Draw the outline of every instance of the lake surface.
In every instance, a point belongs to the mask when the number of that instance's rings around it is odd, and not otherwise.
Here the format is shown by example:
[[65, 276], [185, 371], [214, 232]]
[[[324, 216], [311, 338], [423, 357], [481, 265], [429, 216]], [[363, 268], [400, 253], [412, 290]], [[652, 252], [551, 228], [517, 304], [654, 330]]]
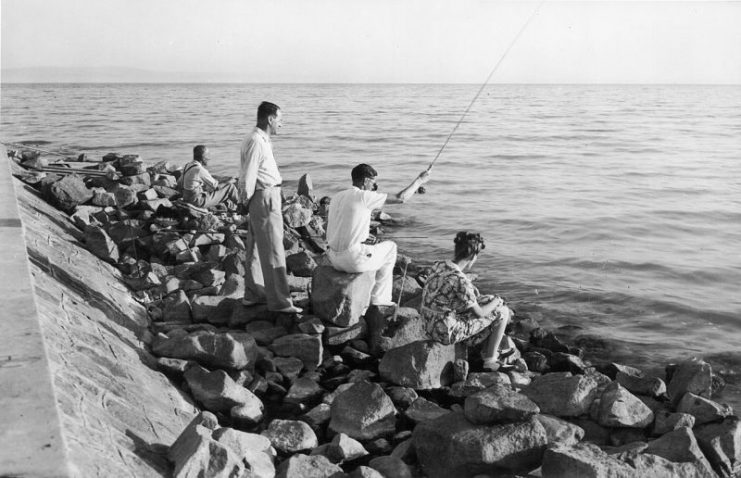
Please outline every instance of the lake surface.
[[[449, 257], [456, 231], [471, 230], [483, 233], [487, 246], [473, 270], [480, 274], [479, 289], [504, 296], [518, 312], [528, 314], [574, 341], [584, 336], [605, 338], [599, 347], [589, 346], [589, 357], [605, 357], [649, 369], [659, 369], [668, 362], [696, 355], [706, 358], [730, 383], [723, 399], [741, 409], [741, 86], [585, 85], [489, 85], [481, 95], [437, 161], [425, 195], [415, 196], [405, 205], [386, 208], [403, 226], [386, 229], [403, 251], [418, 259], [435, 260]], [[261, 100], [272, 100], [284, 109], [284, 126], [274, 141], [277, 160], [290, 191], [303, 173], [310, 173], [318, 196], [333, 194], [350, 185], [350, 168], [363, 161], [378, 169], [380, 190], [395, 193], [431, 162], [480, 85], [253, 85], [231, 84], [22, 84], [2, 86], [2, 141], [35, 141], [44, 149], [103, 154], [113, 152], [140, 154], [147, 162], [166, 160], [182, 165], [191, 158], [193, 145], [207, 143], [213, 155], [212, 169], [216, 174], [237, 175], [241, 140], [254, 126], [255, 109]]]

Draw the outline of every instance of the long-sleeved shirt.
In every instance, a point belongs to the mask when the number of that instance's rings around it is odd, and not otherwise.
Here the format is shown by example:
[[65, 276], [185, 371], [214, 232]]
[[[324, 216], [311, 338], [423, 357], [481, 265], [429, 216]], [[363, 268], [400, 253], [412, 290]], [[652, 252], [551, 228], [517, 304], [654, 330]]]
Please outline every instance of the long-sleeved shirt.
[[237, 185], [240, 192], [240, 200], [245, 203], [251, 198], [256, 189], [262, 189], [279, 185], [283, 182], [273, 154], [271, 139], [266, 132], [256, 126], [251, 134], [244, 139], [241, 148], [241, 155], [240, 172]]

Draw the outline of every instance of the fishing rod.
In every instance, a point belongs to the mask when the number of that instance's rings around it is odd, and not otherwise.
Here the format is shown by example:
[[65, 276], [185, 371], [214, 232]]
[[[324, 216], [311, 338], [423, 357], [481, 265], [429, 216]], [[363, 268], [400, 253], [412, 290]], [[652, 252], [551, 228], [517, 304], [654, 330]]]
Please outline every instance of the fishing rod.
[[529, 17], [512, 40], [496, 64], [490, 72], [485, 81], [481, 86], [446, 139], [444, 143], [426, 170], [430, 171], [437, 160], [462, 122], [493, 76], [509, 52], [531, 22], [545, 1], [546, 0], [541, 0]]

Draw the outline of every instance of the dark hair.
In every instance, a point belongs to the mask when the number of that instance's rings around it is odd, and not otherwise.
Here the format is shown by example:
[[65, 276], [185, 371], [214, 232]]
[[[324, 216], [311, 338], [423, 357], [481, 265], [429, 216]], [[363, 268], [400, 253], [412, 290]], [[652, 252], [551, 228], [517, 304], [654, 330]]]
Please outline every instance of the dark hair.
[[367, 178], [375, 178], [378, 174], [374, 168], [367, 164], [361, 163], [352, 169], [351, 176], [353, 183], [358, 183], [356, 182], [362, 181]]
[[270, 102], [264, 101], [259, 106], [257, 112], [257, 121], [260, 122], [266, 121], [271, 116], [275, 116], [280, 108], [275, 104]]
[[206, 145], [198, 145], [194, 147], [193, 152], [193, 159], [195, 160], [202, 161], [203, 157], [203, 155], [206, 149]]
[[457, 233], [454, 240], [455, 246], [455, 255], [454, 259], [456, 262], [469, 257], [478, 253], [485, 248], [484, 240], [479, 233], [471, 233], [464, 231]]

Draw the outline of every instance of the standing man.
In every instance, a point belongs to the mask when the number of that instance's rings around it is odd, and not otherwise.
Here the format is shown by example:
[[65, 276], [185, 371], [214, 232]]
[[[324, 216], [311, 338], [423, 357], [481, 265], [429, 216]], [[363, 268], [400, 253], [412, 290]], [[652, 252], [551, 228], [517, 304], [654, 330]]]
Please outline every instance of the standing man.
[[282, 112], [278, 106], [269, 102], [262, 102], [257, 109], [257, 125], [249, 136], [243, 142], [241, 148], [241, 164], [238, 186], [242, 203], [248, 206], [250, 233], [247, 248], [245, 283], [245, 290], [242, 302], [245, 306], [267, 303], [268, 310], [286, 313], [299, 313], [303, 310], [294, 306], [291, 299], [286, 270], [285, 253], [283, 242], [283, 227], [281, 189], [282, 179], [273, 154], [271, 137], [277, 134], [282, 125]]
[[180, 190], [184, 201], [198, 207], [211, 208], [224, 203], [228, 209], [234, 209], [239, 201], [238, 191], [232, 180], [221, 184], [209, 173], [207, 166], [210, 160], [210, 153], [207, 147], [203, 145], [196, 145], [193, 150], [193, 161], [186, 164], [181, 175]]
[[397, 254], [397, 245], [391, 241], [383, 241], [374, 245], [363, 244], [369, 237], [371, 213], [374, 209], [380, 209], [385, 203], [394, 204], [403, 203], [413, 195], [421, 185], [429, 181], [429, 168], [424, 171], [407, 186], [393, 197], [377, 192], [376, 170], [367, 164], [360, 164], [351, 171], [353, 187], [339, 193], [332, 198], [329, 207], [326, 235], [329, 250], [328, 256], [334, 268], [341, 271], [353, 273], [371, 271], [376, 271], [374, 286], [371, 293], [371, 306], [386, 306], [395, 305], [392, 301], [393, 271]]

